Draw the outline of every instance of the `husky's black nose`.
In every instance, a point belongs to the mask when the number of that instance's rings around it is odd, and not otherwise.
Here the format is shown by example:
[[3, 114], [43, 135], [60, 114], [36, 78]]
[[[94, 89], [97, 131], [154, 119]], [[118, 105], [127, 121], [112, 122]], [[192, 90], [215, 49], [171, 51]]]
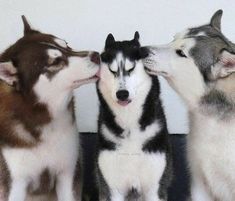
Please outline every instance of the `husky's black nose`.
[[99, 65], [100, 63], [100, 56], [98, 52], [93, 52], [90, 57], [90, 60], [96, 64]]
[[129, 96], [129, 92], [126, 90], [120, 90], [116, 92], [116, 97], [121, 101], [126, 101], [127, 100]]

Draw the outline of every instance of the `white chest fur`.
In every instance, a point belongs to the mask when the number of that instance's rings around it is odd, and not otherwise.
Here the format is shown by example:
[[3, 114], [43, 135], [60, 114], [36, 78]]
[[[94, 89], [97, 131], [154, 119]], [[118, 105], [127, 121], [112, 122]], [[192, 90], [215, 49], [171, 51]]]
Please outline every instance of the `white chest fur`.
[[59, 116], [50, 123], [41, 129], [41, 142], [35, 147], [30, 149], [22, 148], [4, 148], [2, 151], [12, 178], [13, 179], [20, 179], [29, 181], [33, 181], [38, 179], [37, 177], [41, 174], [44, 169], [49, 169], [50, 173], [57, 174], [64, 171], [74, 169], [76, 162], [78, 158], [78, 135], [76, 127], [71, 118], [69, 112], [67, 115], [66, 113], [61, 116]]
[[135, 188], [139, 191], [144, 190], [146, 191], [152, 188], [158, 188], [159, 181], [161, 178], [166, 165], [166, 155], [162, 153], [147, 153], [142, 151], [143, 144], [149, 139], [155, 135], [161, 128], [157, 122], [147, 127], [145, 131], [141, 131], [137, 128], [133, 129], [126, 133], [125, 139], [120, 140], [114, 137], [114, 136], [107, 128], [103, 126], [102, 130], [105, 138], [114, 142], [117, 144], [117, 149], [114, 151], [104, 151], [100, 152], [98, 159], [98, 164], [103, 176], [107, 183], [112, 189], [117, 191], [122, 194], [126, 194], [131, 188]]
[[192, 119], [191, 133], [188, 137], [188, 156], [193, 173], [205, 179], [206, 184], [209, 189], [216, 197], [225, 201], [235, 200], [235, 192], [234, 188], [235, 184], [235, 177], [234, 173], [235, 165], [235, 119], [229, 121], [216, 119], [216, 117], [209, 117], [198, 113], [193, 116]]

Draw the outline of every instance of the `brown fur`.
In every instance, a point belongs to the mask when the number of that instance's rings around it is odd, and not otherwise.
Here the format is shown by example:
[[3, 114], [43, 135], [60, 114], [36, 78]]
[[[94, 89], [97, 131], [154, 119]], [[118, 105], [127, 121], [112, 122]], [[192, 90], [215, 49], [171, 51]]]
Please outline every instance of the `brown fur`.
[[[67, 64], [67, 57], [72, 56], [77, 56], [84, 57], [88, 56], [89, 52], [75, 52], [70, 48], [61, 47], [53, 40], [57, 37], [34, 30], [32, 30], [29, 26], [24, 17], [23, 19], [25, 27], [24, 36], [0, 55], [0, 62], [12, 62], [17, 71], [15, 75], [18, 81], [11, 86], [2, 81], [0, 81], [0, 201], [5, 200], [8, 195], [11, 180], [9, 172], [3, 156], [2, 157], [1, 149], [4, 147], [31, 148], [40, 143], [40, 128], [52, 121], [52, 119], [46, 105], [38, 102], [37, 98], [33, 92], [33, 87], [41, 73], [44, 73], [49, 76], [53, 76], [53, 73], [45, 71], [45, 66], [56, 66], [52, 60], [48, 56], [46, 52], [47, 48], [54, 49], [59, 49], [63, 54], [62, 61], [59, 66], [62, 68]], [[31, 189], [32, 186], [29, 185], [29, 192], [31, 192], [26, 199], [28, 201], [56, 201], [55, 186], [56, 178], [52, 186], [49, 185], [56, 175], [50, 175], [49, 171], [45, 170], [40, 177], [39, 189]], [[80, 168], [79, 161], [74, 182], [74, 187], [76, 190], [77, 199], [80, 195], [80, 172]], [[22, 125], [24, 130], [28, 131], [29, 136], [21, 136], [20, 133], [16, 133], [14, 128], [19, 124]], [[73, 122], [75, 119], [73, 98], [67, 107], [73, 117]]]
[[[46, 124], [50, 122], [51, 119], [48, 111], [45, 105], [39, 104], [36, 101], [35, 97], [32, 94], [32, 97], [24, 97], [12, 87], [7, 85], [0, 81], [0, 106], [1, 104], [0, 111], [0, 146], [25, 147], [30, 147], [35, 145], [39, 140], [40, 134], [40, 130], [37, 128]], [[16, 125], [18, 123], [22, 124], [27, 131], [32, 135], [31, 137], [36, 140], [26, 141], [14, 132], [13, 125]]]

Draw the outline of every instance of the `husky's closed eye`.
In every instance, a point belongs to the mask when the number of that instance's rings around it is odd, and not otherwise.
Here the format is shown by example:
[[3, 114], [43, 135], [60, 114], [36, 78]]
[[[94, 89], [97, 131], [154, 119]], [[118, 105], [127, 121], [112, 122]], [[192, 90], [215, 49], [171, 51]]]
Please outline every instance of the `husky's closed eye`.
[[128, 75], [130, 75], [131, 72], [133, 72], [136, 66], [136, 62], [133, 62], [133, 67], [131, 67], [131, 68], [127, 70]]
[[108, 68], [111, 73], [116, 77], [118, 74], [118, 72], [111, 69], [110, 65]]

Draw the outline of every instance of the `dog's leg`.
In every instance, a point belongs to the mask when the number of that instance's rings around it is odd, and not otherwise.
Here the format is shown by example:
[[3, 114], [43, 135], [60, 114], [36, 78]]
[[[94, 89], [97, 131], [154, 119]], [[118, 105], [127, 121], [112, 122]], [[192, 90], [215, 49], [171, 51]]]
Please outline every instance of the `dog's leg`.
[[56, 185], [56, 189], [58, 200], [59, 201], [75, 201], [74, 195], [73, 192], [73, 180], [74, 176], [71, 171], [70, 173], [64, 173], [58, 176], [57, 184]]
[[164, 200], [159, 198], [158, 191], [155, 187], [154, 189], [146, 191], [145, 193], [144, 191], [144, 201], [166, 201]]
[[124, 193], [121, 193], [115, 190], [116, 191], [112, 191], [111, 189], [112, 194], [111, 192], [111, 196], [110, 201], [124, 201], [125, 200], [125, 196]]
[[213, 201], [213, 200], [210, 195], [207, 191], [206, 187], [203, 182], [198, 176], [194, 175], [192, 179], [191, 190], [191, 200], [194, 201]]
[[26, 197], [27, 183], [24, 179], [20, 179], [16, 180], [13, 179], [12, 181], [10, 190], [9, 195], [8, 201], [25, 201]]
[[38, 195], [36, 196], [32, 195], [28, 195], [26, 199], [26, 201], [57, 201], [57, 199], [55, 193], [53, 192], [54, 193], [50, 193], [47, 195]]

